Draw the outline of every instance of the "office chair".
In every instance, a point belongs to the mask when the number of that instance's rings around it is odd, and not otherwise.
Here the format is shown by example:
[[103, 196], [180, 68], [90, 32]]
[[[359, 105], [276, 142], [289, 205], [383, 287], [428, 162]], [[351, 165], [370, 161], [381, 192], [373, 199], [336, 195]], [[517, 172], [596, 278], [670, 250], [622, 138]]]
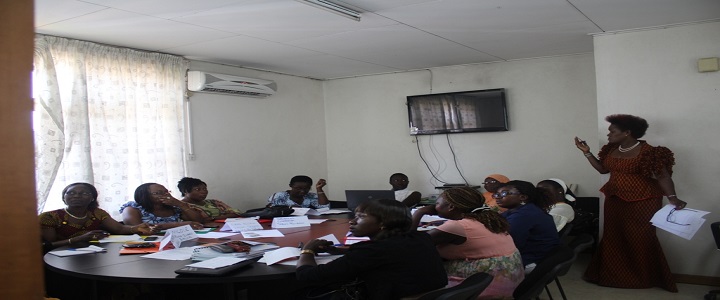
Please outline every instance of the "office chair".
[[428, 293], [417, 299], [418, 300], [467, 300], [476, 299], [478, 295], [488, 287], [494, 278], [487, 273], [482, 272], [474, 274], [467, 278], [459, 284], [453, 287], [438, 290]]
[[558, 232], [559, 238], [562, 241], [569, 235], [572, 230], [574, 226], [574, 224], [572, 223], [568, 223]]
[[[710, 225], [712, 233], [713, 234], [717, 249], [720, 250], [720, 222], [715, 222]], [[711, 290], [709, 293], [704, 296], [704, 300], [716, 300], [720, 299], [720, 290]]]
[[[574, 255], [572, 262], [574, 262], [577, 258], [580, 253], [593, 246], [594, 242], [594, 238], [589, 234], [585, 233], [576, 237], [569, 243], [568, 247], [573, 251]], [[559, 280], [559, 277], [566, 275], [569, 271], [572, 265], [572, 264], [566, 264], [563, 268], [559, 270], [554, 280], [562, 296], [563, 300], [567, 300], [566, 296]], [[546, 285], [545, 289], [551, 300], [552, 298], [549, 290]]]
[[539, 263], [531, 273], [526, 275], [525, 279], [520, 283], [513, 293], [514, 300], [522, 300], [539, 299], [539, 296], [543, 291], [547, 285], [555, 279], [561, 270], [568, 268], [573, 262], [575, 258], [575, 254], [572, 249], [565, 245], [561, 245], [550, 252], [552, 254]]

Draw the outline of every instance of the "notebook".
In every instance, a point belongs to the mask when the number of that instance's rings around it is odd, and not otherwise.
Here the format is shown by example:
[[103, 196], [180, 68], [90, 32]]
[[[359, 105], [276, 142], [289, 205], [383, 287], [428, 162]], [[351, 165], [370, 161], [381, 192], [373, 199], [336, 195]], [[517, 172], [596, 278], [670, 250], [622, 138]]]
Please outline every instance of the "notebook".
[[369, 200], [374, 199], [388, 199], [395, 200], [395, 195], [394, 191], [390, 190], [347, 190], [345, 191], [348, 209], [353, 212], [362, 203]]

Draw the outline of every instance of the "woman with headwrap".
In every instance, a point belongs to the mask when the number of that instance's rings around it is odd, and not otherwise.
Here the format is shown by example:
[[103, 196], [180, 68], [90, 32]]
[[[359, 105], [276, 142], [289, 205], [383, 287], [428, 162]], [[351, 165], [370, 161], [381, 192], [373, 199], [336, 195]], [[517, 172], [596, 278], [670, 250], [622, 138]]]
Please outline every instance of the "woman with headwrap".
[[493, 198], [493, 194], [497, 192], [497, 189], [501, 187], [505, 183], [510, 182], [509, 178], [503, 175], [499, 174], [492, 174], [487, 176], [483, 183], [485, 191], [483, 194], [484, 200], [487, 205], [494, 209], [498, 209], [501, 212], [505, 211], [505, 209], [498, 206], [494, 197]]

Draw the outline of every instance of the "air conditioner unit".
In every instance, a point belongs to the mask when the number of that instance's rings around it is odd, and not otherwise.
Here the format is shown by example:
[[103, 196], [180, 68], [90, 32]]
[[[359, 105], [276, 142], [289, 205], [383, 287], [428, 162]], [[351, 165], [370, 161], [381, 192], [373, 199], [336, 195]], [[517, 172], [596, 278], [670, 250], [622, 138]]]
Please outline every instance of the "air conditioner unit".
[[269, 80], [250, 78], [224, 74], [210, 73], [198, 71], [188, 71], [188, 90], [196, 92], [204, 92], [228, 94], [232, 94], [241, 96], [260, 97], [266, 97], [274, 94], [277, 89], [276, 83]]

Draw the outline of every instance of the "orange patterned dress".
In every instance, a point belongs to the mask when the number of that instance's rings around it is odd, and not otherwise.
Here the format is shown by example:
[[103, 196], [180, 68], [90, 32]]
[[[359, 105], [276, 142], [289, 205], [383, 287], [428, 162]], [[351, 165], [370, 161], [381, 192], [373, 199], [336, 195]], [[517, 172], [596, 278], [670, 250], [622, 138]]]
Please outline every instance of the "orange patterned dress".
[[583, 278], [589, 281], [604, 286], [623, 288], [641, 288], [660, 287], [672, 292], [677, 292], [677, 288], [656, 234], [655, 227], [651, 225], [650, 219], [662, 206], [663, 193], [658, 182], [653, 176], [664, 169], [671, 173], [674, 162], [673, 152], [664, 147], [654, 147], [641, 140], [641, 151], [635, 158], [616, 158], [609, 155], [618, 145], [610, 144], [603, 147], [598, 156], [601, 163], [610, 173], [609, 181], [600, 189], [606, 195], [604, 211], [604, 235]]

